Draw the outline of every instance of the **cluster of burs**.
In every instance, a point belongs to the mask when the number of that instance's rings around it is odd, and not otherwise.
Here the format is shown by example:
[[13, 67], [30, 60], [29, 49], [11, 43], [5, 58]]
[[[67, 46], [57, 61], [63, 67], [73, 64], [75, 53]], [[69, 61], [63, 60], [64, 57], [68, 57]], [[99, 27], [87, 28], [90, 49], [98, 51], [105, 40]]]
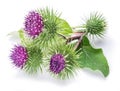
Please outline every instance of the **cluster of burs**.
[[33, 74], [42, 73], [43, 69], [50, 73], [50, 75], [56, 78], [63, 79], [68, 79], [72, 77], [79, 71], [76, 70], [79, 70], [83, 68], [90, 68], [90, 70], [99, 70], [105, 77], [108, 76], [109, 72], [109, 67], [106, 59], [101, 48], [96, 48], [92, 47], [90, 40], [94, 41], [94, 37], [102, 38], [104, 35], [106, 28], [106, 22], [104, 18], [101, 14], [97, 12], [91, 13], [89, 17], [86, 19], [84, 24], [75, 27], [71, 27], [65, 19], [60, 18], [60, 14], [52, 9], [47, 8], [44, 8], [32, 11], [31, 11], [26, 15], [23, 28], [22, 28], [17, 31], [19, 35], [20, 41], [20, 43], [15, 45], [11, 50], [10, 58], [13, 64], [17, 67], [23, 70], [27, 73], [29, 74]]

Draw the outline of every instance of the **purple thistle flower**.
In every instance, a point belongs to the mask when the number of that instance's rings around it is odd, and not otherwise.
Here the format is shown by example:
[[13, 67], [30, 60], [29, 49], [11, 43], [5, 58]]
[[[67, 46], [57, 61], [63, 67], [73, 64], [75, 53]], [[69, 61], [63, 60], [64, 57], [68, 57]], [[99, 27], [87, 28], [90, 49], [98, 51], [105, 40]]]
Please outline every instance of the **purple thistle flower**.
[[28, 12], [30, 13], [26, 16], [25, 21], [25, 28], [24, 28], [27, 33], [32, 37], [34, 38], [39, 35], [42, 31], [44, 25], [43, 22], [42, 16], [38, 13], [34, 11], [30, 11], [32, 12]]
[[55, 73], [57, 74], [61, 72], [65, 67], [65, 60], [63, 56], [64, 55], [59, 54], [55, 54], [51, 57], [50, 64], [50, 70]]
[[22, 46], [15, 46], [15, 48], [13, 48], [12, 52], [10, 56], [10, 57], [15, 65], [18, 67], [23, 68], [23, 67], [25, 64], [28, 58], [28, 56], [26, 48]]

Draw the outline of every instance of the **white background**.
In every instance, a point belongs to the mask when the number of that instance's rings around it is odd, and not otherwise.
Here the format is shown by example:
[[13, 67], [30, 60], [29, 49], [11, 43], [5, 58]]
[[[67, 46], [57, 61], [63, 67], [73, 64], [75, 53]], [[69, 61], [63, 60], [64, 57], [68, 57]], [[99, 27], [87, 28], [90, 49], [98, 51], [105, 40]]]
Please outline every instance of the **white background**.
[[[48, 91], [46, 90], [53, 91], [104, 91], [120, 91], [120, 43], [119, 39], [120, 35], [120, 4], [119, 0], [0, 0], [0, 91]], [[63, 13], [61, 17], [65, 19], [69, 22], [71, 26], [78, 25], [82, 22], [82, 19], [80, 19], [88, 16], [90, 12], [98, 11], [103, 13], [108, 23], [108, 27], [106, 35], [104, 39], [98, 42], [95, 42], [96, 46], [102, 48], [106, 57], [107, 57], [110, 68], [110, 73], [108, 77], [104, 78], [102, 74], [98, 72], [94, 72], [89, 70], [83, 69], [81, 69], [77, 75], [73, 79], [64, 81], [54, 79], [48, 75], [44, 74], [40, 74], [37, 76], [30, 76], [22, 72], [18, 69], [15, 68], [11, 63], [9, 59], [10, 48], [13, 46], [13, 42], [11, 42], [7, 35], [10, 32], [19, 30], [23, 25], [25, 15], [31, 10], [37, 9], [41, 7], [46, 7], [46, 6], [50, 7]]]

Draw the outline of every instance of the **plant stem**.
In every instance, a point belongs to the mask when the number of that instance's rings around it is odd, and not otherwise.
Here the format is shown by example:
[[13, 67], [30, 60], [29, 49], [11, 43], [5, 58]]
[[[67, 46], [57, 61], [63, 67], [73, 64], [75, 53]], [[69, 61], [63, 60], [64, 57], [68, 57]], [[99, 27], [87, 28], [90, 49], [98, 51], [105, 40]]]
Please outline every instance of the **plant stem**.
[[86, 25], [84, 24], [80, 26], [76, 26], [72, 27], [72, 29], [81, 28], [86, 28]]
[[61, 34], [57, 34], [59, 35], [63, 37], [63, 38], [67, 40], [66, 43], [67, 44], [72, 41], [78, 39], [78, 41], [74, 47], [74, 50], [76, 50], [80, 44], [84, 35], [87, 33], [85, 32], [75, 32], [68, 38]]
[[78, 39], [78, 40], [75, 46], [74, 45], [74, 50], [76, 50], [79, 46], [83, 38], [84, 35], [85, 37], [86, 33], [87, 32], [76, 32], [74, 33], [73, 34], [73, 35], [67, 39], [67, 43], [68, 43], [76, 39]]
[[82, 26], [74, 26], [76, 27], [72, 27], [72, 29], [80, 28]]
[[82, 40], [84, 35], [86, 34], [84, 33], [79, 37], [78, 41], [74, 47], [74, 50], [76, 50], [79, 46]]
[[67, 38], [67, 43], [68, 43], [72, 41], [80, 38], [84, 33], [85, 32], [77, 32], [73, 33], [71, 37]]

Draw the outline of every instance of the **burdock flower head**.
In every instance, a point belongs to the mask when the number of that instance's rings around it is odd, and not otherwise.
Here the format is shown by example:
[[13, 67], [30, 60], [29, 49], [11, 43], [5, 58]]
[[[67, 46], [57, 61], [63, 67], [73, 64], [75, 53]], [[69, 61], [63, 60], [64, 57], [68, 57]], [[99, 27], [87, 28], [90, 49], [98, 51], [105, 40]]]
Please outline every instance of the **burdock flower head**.
[[85, 27], [87, 31], [87, 33], [92, 34], [90, 35], [95, 35], [101, 37], [103, 36], [106, 29], [107, 23], [106, 25], [106, 21], [102, 15], [98, 13], [94, 13], [92, 14], [91, 14], [89, 18], [88, 18], [86, 22]]
[[50, 62], [50, 70], [56, 74], [60, 73], [65, 67], [65, 60], [63, 55], [61, 54], [56, 54], [52, 56]]
[[54, 47], [52, 46], [50, 46], [50, 50], [47, 57], [48, 57], [47, 59], [49, 67], [48, 65], [48, 69], [51, 74], [52, 75], [57, 78], [63, 79], [70, 78], [75, 75], [73, 74], [76, 73], [76, 69], [78, 66], [76, 59], [77, 57], [78, 59], [78, 56], [76, 52], [76, 51], [73, 50], [73, 46], [71, 45], [66, 45], [66, 42], [60, 38], [61, 39], [60, 43], [59, 41], [56, 41]]
[[15, 46], [12, 51], [11, 55], [10, 56], [12, 60], [15, 65], [16, 66], [22, 68], [23, 68], [23, 67], [25, 64], [28, 58], [28, 56], [26, 48], [22, 46]]
[[26, 16], [25, 21], [25, 28], [24, 29], [28, 34], [29, 35], [34, 38], [39, 35], [42, 31], [44, 24], [43, 25], [43, 20], [42, 16], [38, 13], [34, 11], [30, 11], [32, 12], [28, 12], [30, 13]]

